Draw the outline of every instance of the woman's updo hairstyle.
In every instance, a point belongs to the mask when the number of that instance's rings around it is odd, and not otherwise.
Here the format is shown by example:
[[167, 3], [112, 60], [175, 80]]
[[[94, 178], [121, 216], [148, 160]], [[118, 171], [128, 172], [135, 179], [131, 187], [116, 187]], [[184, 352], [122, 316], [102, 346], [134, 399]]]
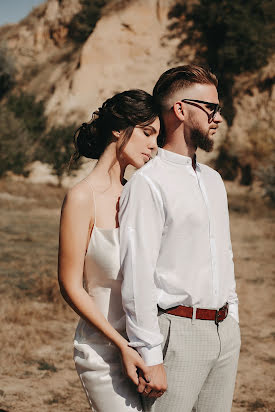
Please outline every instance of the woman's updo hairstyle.
[[122, 142], [119, 148], [119, 152], [121, 152], [131, 137], [134, 127], [138, 126], [142, 127], [152, 123], [158, 115], [158, 111], [151, 95], [142, 90], [137, 89], [122, 92], [115, 95], [111, 98], [106, 100], [100, 108], [94, 112], [91, 121], [87, 123], [83, 123], [75, 133], [74, 137], [75, 151], [72, 159], [77, 160], [82, 156], [98, 160], [108, 145], [114, 139], [112, 131], [124, 131]]

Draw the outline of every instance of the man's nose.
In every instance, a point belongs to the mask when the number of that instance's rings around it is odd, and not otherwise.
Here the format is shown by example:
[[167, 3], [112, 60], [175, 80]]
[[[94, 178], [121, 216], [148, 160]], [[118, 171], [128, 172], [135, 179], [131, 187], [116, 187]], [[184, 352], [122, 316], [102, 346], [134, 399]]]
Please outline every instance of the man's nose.
[[223, 121], [223, 117], [222, 117], [220, 112], [217, 112], [215, 115], [213, 120], [215, 121], [213, 122], [220, 123]]

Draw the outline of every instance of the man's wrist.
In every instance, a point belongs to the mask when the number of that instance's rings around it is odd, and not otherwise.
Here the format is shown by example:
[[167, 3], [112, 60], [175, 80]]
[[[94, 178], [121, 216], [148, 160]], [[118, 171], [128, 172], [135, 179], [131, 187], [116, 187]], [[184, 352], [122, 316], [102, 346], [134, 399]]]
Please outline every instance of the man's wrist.
[[161, 345], [156, 345], [158, 346], [150, 347], [137, 347], [137, 349], [143, 360], [147, 366], [152, 366], [160, 364], [164, 363], [163, 362], [163, 357]]

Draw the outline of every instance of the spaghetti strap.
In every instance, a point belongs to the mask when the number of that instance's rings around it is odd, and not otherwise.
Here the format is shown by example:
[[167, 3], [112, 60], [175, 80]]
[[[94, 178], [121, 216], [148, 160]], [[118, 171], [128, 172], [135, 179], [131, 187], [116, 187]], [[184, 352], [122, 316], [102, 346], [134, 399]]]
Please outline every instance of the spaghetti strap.
[[82, 180], [87, 183], [90, 188], [92, 189], [92, 193], [94, 208], [94, 226], [96, 226], [96, 207], [95, 192], [93, 187], [91, 183], [86, 180], [86, 178]]

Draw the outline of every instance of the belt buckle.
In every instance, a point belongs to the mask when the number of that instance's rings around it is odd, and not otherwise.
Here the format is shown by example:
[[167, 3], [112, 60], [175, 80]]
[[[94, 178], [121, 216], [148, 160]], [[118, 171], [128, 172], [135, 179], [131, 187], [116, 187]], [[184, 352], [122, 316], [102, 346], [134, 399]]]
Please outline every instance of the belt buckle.
[[224, 320], [227, 316], [228, 312], [228, 303], [226, 303], [223, 307], [217, 310], [216, 309], [215, 318], [215, 323], [218, 327], [218, 324], [223, 320], [219, 320], [219, 316], [222, 316], [220, 315], [219, 314], [220, 311], [224, 312], [225, 318], [224, 316]]
[[227, 317], [229, 309], [229, 306], [228, 302], [226, 303], [224, 309], [225, 307], [224, 311], [225, 309], [225, 319]]

